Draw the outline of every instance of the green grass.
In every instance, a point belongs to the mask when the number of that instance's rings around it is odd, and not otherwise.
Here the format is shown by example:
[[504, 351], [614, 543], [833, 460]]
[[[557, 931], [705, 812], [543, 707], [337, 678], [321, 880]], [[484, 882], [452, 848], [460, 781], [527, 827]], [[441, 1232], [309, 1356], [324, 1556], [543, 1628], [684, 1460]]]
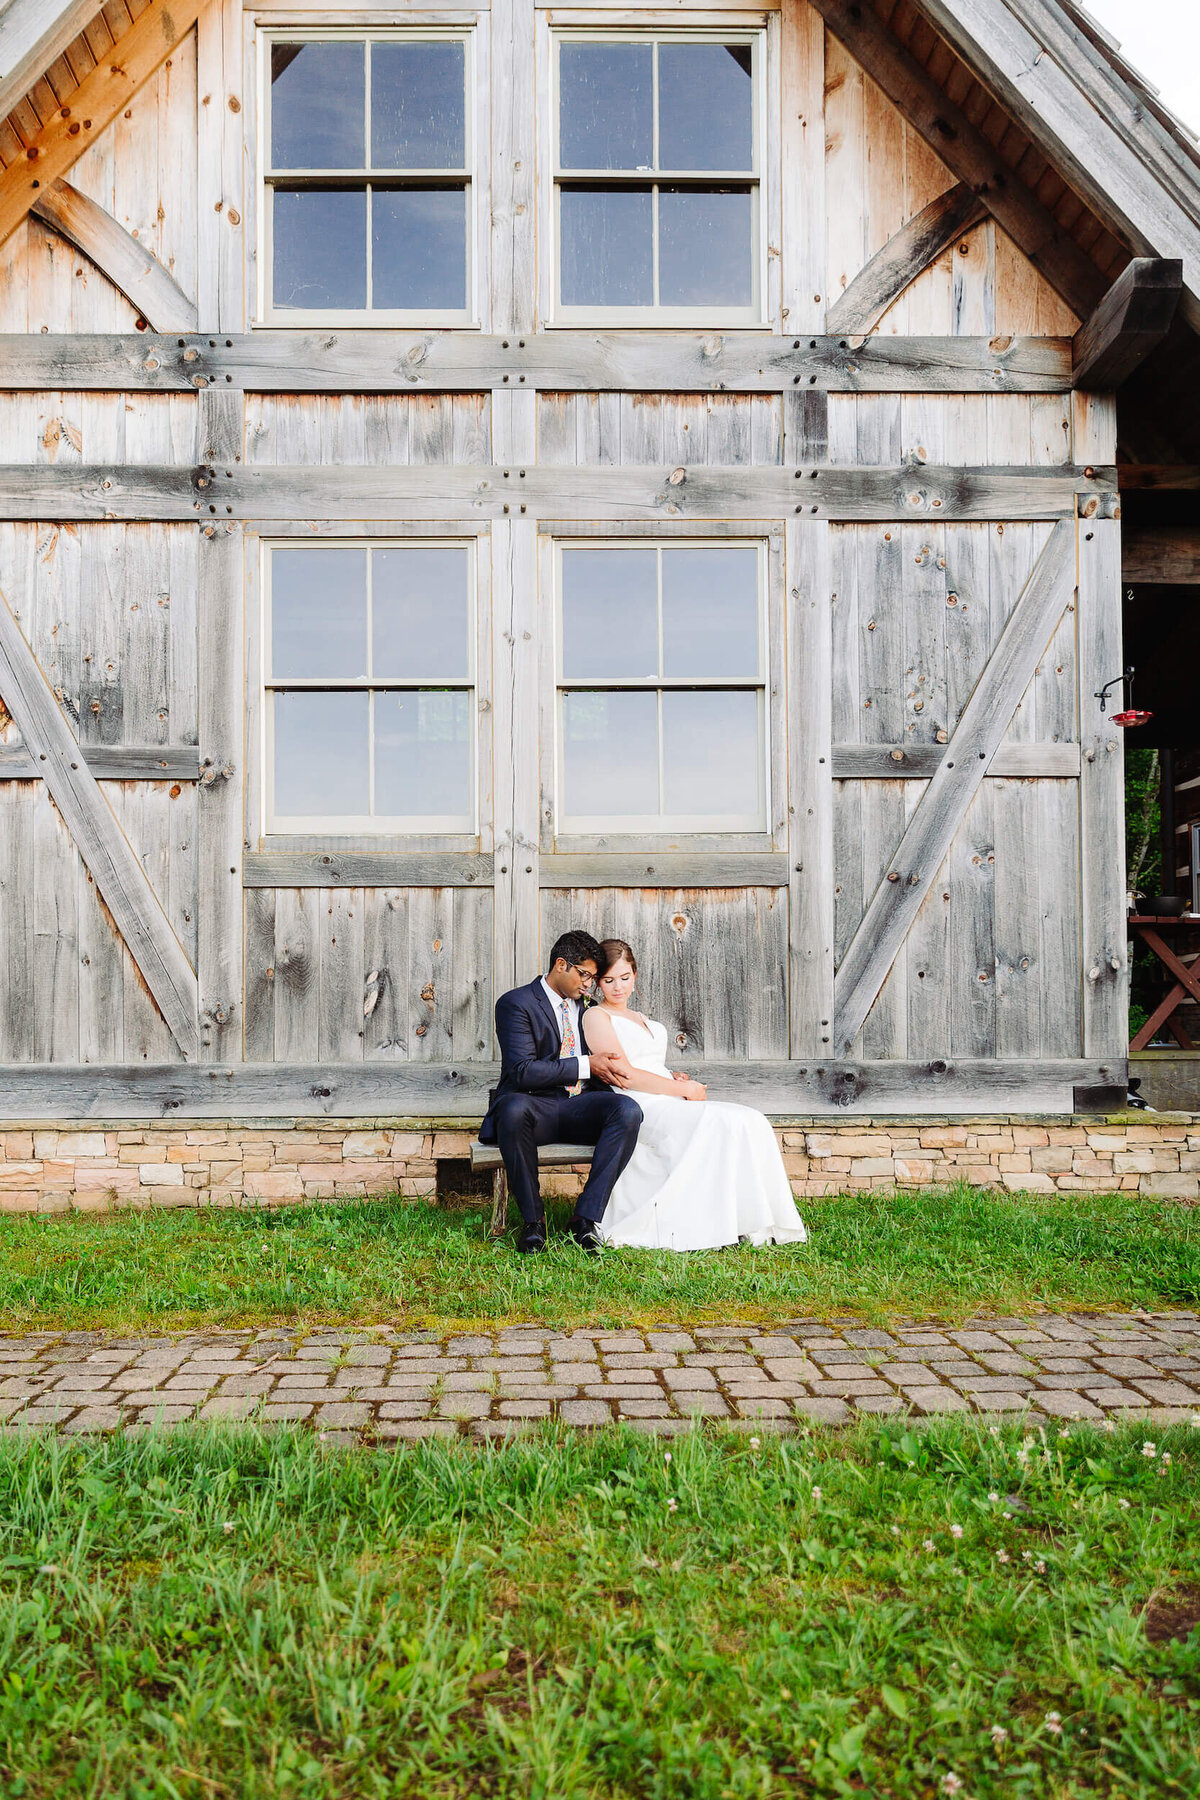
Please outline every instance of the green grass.
[[899, 1314], [961, 1317], [978, 1310], [1013, 1312], [1040, 1307], [1159, 1307], [1192, 1304], [1200, 1293], [1200, 1217], [1192, 1209], [1130, 1195], [998, 1196], [963, 1187], [952, 1192], [811, 1199], [802, 1206], [812, 1237], [807, 1245], [691, 1254], [622, 1251], [587, 1260], [561, 1239], [541, 1258], [517, 1257], [511, 1240], [493, 1246], [486, 1238], [486, 1214], [392, 1201], [325, 1203], [284, 1209], [149, 1211], [0, 1218], [0, 1329], [160, 1329], [300, 1321], [433, 1325], [477, 1319], [597, 1325], [665, 1320], [766, 1319], [844, 1311], [882, 1318]]
[[1200, 1608], [1200, 1435], [1180, 1428], [1050, 1428], [1034, 1439], [955, 1419], [914, 1435], [876, 1425], [786, 1440], [694, 1433], [665, 1445], [626, 1433], [543, 1435], [493, 1450], [438, 1442], [400, 1451], [323, 1452], [311, 1435], [169, 1432], [97, 1442], [0, 1440], [0, 1791], [8, 1797], [119, 1796], [125, 1800], [495, 1796], [499, 1800], [747, 1800], [854, 1794], [914, 1800], [935, 1796], [1149, 1800], [1200, 1792]]

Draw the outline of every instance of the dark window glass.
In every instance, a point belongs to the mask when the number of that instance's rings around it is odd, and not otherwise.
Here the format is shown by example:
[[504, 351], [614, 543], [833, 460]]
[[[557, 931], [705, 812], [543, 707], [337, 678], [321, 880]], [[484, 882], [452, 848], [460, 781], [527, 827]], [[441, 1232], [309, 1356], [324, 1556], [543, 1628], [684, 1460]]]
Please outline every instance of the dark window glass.
[[369, 813], [368, 754], [370, 696], [364, 692], [329, 692], [279, 691], [273, 695], [274, 758], [274, 812], [282, 817], [361, 817]]
[[466, 195], [464, 189], [427, 189], [407, 188], [390, 192], [375, 187], [372, 197], [373, 219], [373, 307], [380, 309], [462, 310], [466, 303]]
[[659, 167], [665, 170], [751, 170], [753, 157], [751, 47], [693, 43], [659, 45]]
[[372, 569], [373, 674], [377, 679], [466, 677], [469, 672], [469, 552], [460, 546], [414, 546], [375, 550]]
[[657, 675], [658, 669], [657, 556], [654, 548], [563, 550], [562, 557], [563, 672], [568, 678], [605, 676], [615, 678]]
[[659, 194], [659, 300], [664, 307], [708, 305], [751, 306], [753, 297], [752, 262], [753, 227], [753, 199], [749, 191], [728, 189], [703, 191], [663, 188]]
[[272, 633], [270, 672], [275, 679], [358, 677], [367, 674], [366, 620], [367, 616], [366, 550], [341, 547], [313, 548], [273, 550], [271, 560], [271, 611]]
[[276, 187], [273, 196], [273, 295], [276, 308], [363, 309], [366, 305], [366, 190], [301, 190]]
[[563, 305], [646, 306], [653, 304], [652, 195], [648, 189], [563, 188], [560, 195], [561, 297]]
[[372, 130], [372, 166], [381, 169], [461, 168], [465, 161], [465, 97], [464, 46], [461, 41], [429, 42], [375, 42], [371, 54]]
[[650, 169], [653, 161], [653, 47], [647, 43], [587, 43], [565, 42], [560, 45], [559, 81], [560, 95], [560, 167], [576, 169]]
[[271, 166], [281, 169], [358, 169], [364, 165], [365, 73], [365, 46], [361, 43], [316, 42], [301, 44], [271, 44]]

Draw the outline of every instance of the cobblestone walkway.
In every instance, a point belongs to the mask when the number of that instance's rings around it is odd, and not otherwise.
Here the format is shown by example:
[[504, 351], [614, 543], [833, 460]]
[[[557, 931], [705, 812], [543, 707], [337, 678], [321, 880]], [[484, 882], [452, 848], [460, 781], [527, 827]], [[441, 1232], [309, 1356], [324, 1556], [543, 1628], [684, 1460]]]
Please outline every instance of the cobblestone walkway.
[[337, 1441], [505, 1434], [550, 1416], [583, 1428], [621, 1418], [647, 1431], [672, 1433], [708, 1417], [787, 1431], [806, 1418], [840, 1424], [856, 1414], [1031, 1413], [1059, 1419], [1142, 1413], [1160, 1419], [1200, 1415], [1200, 1314], [1180, 1311], [1150, 1315], [1077, 1314], [974, 1320], [957, 1329], [910, 1320], [883, 1332], [849, 1320], [791, 1320], [771, 1328], [742, 1324], [562, 1332], [515, 1325], [484, 1336], [373, 1329], [207, 1332], [175, 1337], [120, 1338], [81, 1332], [0, 1338], [0, 1418], [6, 1430], [53, 1425], [70, 1434], [140, 1429], [188, 1420], [304, 1421]]

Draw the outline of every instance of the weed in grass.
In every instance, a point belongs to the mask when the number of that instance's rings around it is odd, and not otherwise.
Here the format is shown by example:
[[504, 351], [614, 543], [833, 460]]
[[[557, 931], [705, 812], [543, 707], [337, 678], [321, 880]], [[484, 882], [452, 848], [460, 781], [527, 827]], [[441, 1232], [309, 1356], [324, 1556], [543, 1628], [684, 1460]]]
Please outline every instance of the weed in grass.
[[309, 1436], [187, 1432], [95, 1443], [0, 1440], [0, 1752], [5, 1796], [124, 1795], [160, 1800], [489, 1795], [501, 1800], [775, 1800], [797, 1795], [1145, 1800], [1200, 1791], [1200, 1641], [1184, 1615], [1195, 1603], [1200, 1435], [1169, 1427], [1143, 1456], [1144, 1428], [989, 1431], [954, 1419], [920, 1431], [872, 1427], [787, 1440], [693, 1433], [664, 1448], [632, 1433], [542, 1434], [498, 1449], [431, 1443], [398, 1452], [322, 1452]]
[[[557, 1236], [546, 1257], [518, 1258], [511, 1242], [489, 1243], [485, 1215], [388, 1200], [313, 1204], [274, 1211], [151, 1211], [0, 1218], [0, 1329], [92, 1328], [122, 1330], [308, 1321], [449, 1325], [481, 1319], [538, 1322], [556, 1326], [778, 1319], [807, 1312], [851, 1311], [871, 1320], [901, 1314], [961, 1317], [974, 1310], [1186, 1305], [1200, 1297], [1200, 1221], [1193, 1210], [1135, 1195], [999, 1196], [963, 1187], [945, 1193], [839, 1196], [805, 1202], [809, 1244], [689, 1254], [624, 1250], [585, 1260]], [[566, 1208], [550, 1209], [561, 1232]]]

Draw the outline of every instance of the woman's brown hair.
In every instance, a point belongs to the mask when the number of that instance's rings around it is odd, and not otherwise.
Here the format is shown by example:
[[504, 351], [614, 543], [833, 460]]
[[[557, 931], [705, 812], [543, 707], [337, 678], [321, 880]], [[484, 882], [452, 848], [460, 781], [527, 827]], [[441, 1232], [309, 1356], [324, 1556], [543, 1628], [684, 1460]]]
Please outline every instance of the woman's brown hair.
[[638, 964], [632, 947], [626, 941], [615, 939], [601, 940], [599, 947], [600, 957], [597, 979], [604, 976], [621, 958], [627, 960], [634, 974], [638, 973]]

